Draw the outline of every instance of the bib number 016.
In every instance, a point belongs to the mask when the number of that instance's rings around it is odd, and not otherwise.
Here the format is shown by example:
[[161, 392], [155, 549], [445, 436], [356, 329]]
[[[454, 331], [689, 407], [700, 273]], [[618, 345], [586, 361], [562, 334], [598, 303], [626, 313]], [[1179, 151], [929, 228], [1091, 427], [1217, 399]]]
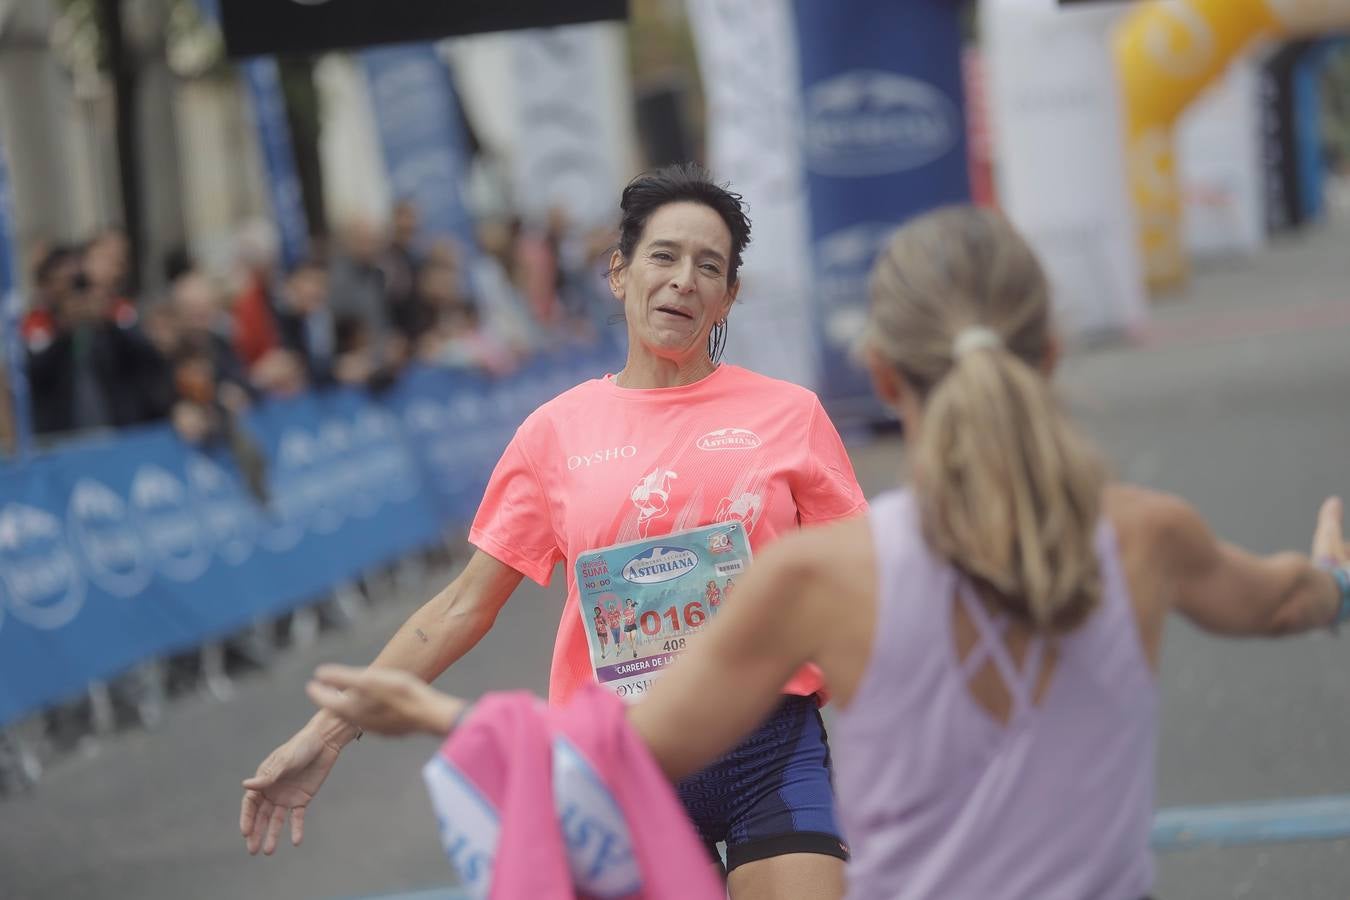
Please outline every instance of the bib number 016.
[[650, 611], [644, 612], [640, 618], [640, 625], [644, 635], [655, 636], [661, 632], [665, 623], [669, 624], [669, 631], [676, 632], [699, 627], [706, 619], [706, 613], [701, 601], [692, 601], [684, 605], [682, 612], [677, 606], [672, 605], [662, 612]]

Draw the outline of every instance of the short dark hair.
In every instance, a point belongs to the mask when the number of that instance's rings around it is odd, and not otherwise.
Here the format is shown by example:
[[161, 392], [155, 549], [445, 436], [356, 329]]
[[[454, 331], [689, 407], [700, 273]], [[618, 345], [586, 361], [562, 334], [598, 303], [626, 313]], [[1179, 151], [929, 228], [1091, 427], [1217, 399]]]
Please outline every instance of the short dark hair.
[[736, 283], [743, 252], [750, 242], [751, 223], [746, 213], [743, 197], [729, 189], [728, 185], [717, 185], [707, 170], [695, 163], [681, 163], [668, 166], [637, 176], [624, 189], [620, 202], [622, 212], [618, 250], [626, 262], [630, 260], [650, 218], [656, 210], [670, 203], [689, 202], [705, 205], [718, 214], [727, 226], [731, 235], [731, 255], [728, 262], [727, 283], [731, 285]]

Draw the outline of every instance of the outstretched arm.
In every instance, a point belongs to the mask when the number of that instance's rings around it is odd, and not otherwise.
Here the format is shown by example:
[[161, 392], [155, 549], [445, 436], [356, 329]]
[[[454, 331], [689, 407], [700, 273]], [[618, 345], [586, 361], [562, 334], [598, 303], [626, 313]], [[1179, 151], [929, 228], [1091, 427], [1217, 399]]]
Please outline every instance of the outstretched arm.
[[1340, 609], [1340, 593], [1337, 581], [1321, 562], [1345, 565], [1348, 557], [1341, 533], [1341, 502], [1335, 498], [1328, 499], [1320, 510], [1314, 539], [1313, 558], [1294, 551], [1261, 556], [1216, 538], [1202, 518], [1190, 506], [1175, 498], [1166, 497], [1156, 501], [1158, 529], [1165, 565], [1174, 578], [1173, 606], [1204, 629], [1223, 634], [1273, 636], [1296, 633], [1331, 625]]
[[[841, 701], [851, 695], [865, 666], [867, 653], [858, 651], [870, 639], [874, 609], [863, 601], [874, 593], [874, 556], [867, 521], [855, 519], [787, 536], [761, 555], [737, 584], [734, 599], [675, 665], [663, 673], [642, 701], [629, 709], [629, 720], [666, 775], [675, 780], [706, 766], [752, 731], [780, 701], [782, 686], [805, 661], [821, 663]], [[391, 735], [419, 731], [444, 733], [463, 712], [464, 701], [442, 695], [402, 672], [377, 673], [322, 667], [309, 694], [318, 704], [367, 729]]]
[[[784, 551], [767, 553], [738, 584], [736, 601], [658, 681], [643, 700], [629, 710], [630, 721], [663, 770], [673, 779], [701, 768], [748, 734], [772, 709], [790, 675], [815, 652], [820, 632], [814, 624], [808, 590], [810, 564], [799, 554], [791, 553], [792, 539], [786, 539]], [[406, 672], [375, 666], [363, 669], [321, 665], [306, 690], [326, 714], [375, 732], [392, 736], [416, 732], [446, 733], [466, 706], [465, 702], [437, 691]]]
[[320, 665], [306, 689], [309, 697], [319, 706], [366, 730], [392, 736], [414, 733], [445, 735], [469, 706], [466, 701], [439, 691], [405, 671], [373, 666], [363, 668], [337, 665]]
[[[520, 582], [521, 573], [479, 550], [470, 560], [463, 572], [435, 597], [415, 612], [399, 629], [374, 661], [371, 671], [392, 670], [420, 683], [432, 680], [472, 648], [490, 629], [501, 607]], [[302, 729], [265, 758], [252, 777], [243, 780], [244, 793], [240, 811], [240, 829], [250, 853], [273, 853], [283, 829], [289, 820], [292, 844], [299, 845], [303, 839], [305, 810], [325, 780], [343, 747], [357, 736], [362, 723], [342, 716], [351, 706], [323, 706]]]

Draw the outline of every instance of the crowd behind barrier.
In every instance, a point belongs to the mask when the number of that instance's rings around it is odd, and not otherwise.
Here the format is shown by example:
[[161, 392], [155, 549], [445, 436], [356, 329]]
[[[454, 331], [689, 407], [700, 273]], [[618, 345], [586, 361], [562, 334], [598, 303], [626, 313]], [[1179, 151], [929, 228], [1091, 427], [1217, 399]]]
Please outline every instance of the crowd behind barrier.
[[190, 446], [165, 425], [150, 425], [83, 440], [0, 469], [0, 726], [80, 693], [90, 682], [109, 679], [141, 661], [191, 649], [239, 630], [260, 617], [282, 615], [372, 568], [427, 547], [471, 517], [494, 463], [518, 424], [543, 401], [576, 383], [622, 366], [618, 347], [607, 344], [541, 355], [510, 377], [495, 378], [457, 370], [412, 366], [396, 384], [379, 393], [341, 387], [258, 404], [242, 418], [261, 454], [260, 473], [247, 474], [229, 445]]
[[517, 217], [484, 221], [473, 243], [424, 233], [416, 204], [406, 199], [396, 204], [388, 225], [355, 219], [308, 257], [283, 265], [277, 228], [264, 219], [246, 221], [235, 236], [232, 260], [208, 267], [181, 248], [165, 258], [162, 288], [135, 288], [129, 242], [119, 227], [108, 228], [82, 244], [37, 243], [30, 255], [31, 290], [23, 296], [12, 327], [22, 338], [5, 356], [4, 374], [30, 400], [23, 413], [0, 406], [0, 447], [61, 442], [71, 433], [168, 421], [183, 440], [199, 445], [236, 440], [236, 420], [256, 403], [333, 385], [383, 389], [416, 364], [505, 377], [530, 366], [533, 358], [563, 344], [592, 344], [606, 339], [613, 306], [603, 275], [614, 238], [611, 230], [578, 227], [559, 212], [544, 223], [527, 223]]

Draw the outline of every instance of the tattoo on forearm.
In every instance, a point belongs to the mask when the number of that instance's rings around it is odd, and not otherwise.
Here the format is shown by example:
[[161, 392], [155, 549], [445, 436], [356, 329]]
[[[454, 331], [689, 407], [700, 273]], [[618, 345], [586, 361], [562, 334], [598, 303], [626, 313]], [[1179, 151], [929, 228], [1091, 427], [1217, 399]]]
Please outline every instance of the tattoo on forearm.
[[415, 628], [415, 635], [421, 642], [426, 643], [429, 641], [429, 638], [421, 628]]

